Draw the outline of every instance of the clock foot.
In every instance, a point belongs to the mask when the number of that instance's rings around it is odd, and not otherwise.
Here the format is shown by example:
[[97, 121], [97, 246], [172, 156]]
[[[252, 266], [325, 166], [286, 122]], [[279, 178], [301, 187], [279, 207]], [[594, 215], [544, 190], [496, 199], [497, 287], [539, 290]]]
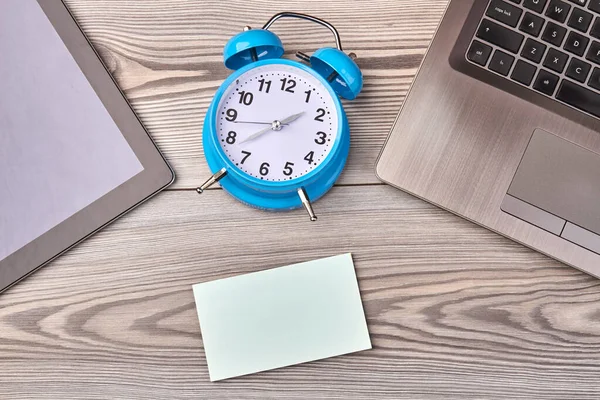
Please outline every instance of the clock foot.
[[301, 200], [301, 201], [308, 213], [312, 222], [317, 221], [317, 217], [314, 212], [312, 206], [308, 197], [304, 189], [300, 188], [299, 190], [298, 188], [298, 194]]
[[223, 168], [213, 175], [205, 182], [199, 187], [196, 190], [198, 194], [202, 194], [208, 188], [216, 183], [220, 180], [227, 174], [227, 169]]

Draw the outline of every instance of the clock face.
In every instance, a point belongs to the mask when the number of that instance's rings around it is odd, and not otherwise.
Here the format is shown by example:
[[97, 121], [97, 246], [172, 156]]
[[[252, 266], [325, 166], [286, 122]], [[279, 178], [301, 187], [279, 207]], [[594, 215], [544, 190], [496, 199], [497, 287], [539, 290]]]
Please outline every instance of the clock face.
[[225, 154], [236, 167], [249, 175], [266, 181], [283, 182], [302, 177], [318, 167], [327, 157], [335, 144], [339, 130], [339, 124], [336, 103], [329, 91], [320, 80], [301, 68], [283, 64], [269, 64], [251, 69], [237, 78], [225, 91], [217, 109], [216, 127], [219, 142]]

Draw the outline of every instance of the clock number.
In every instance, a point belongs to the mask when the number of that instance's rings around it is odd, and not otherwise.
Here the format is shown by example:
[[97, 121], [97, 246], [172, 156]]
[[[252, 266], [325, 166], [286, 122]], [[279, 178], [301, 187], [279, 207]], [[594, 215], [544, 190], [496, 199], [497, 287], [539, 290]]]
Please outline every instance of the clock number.
[[264, 176], [268, 175], [269, 171], [270, 164], [265, 162], [266, 163], [261, 164], [260, 169], [259, 171], [262, 176]]
[[249, 157], [251, 156], [251, 152], [244, 151], [240, 152], [245, 155], [244, 156], [242, 159], [240, 163], [243, 164], [244, 164], [244, 163], [248, 158]]
[[241, 91], [239, 94], [240, 94], [240, 98], [239, 103], [242, 104], [247, 105], [251, 105], [253, 101], [253, 94], [250, 92]]
[[264, 90], [262, 89], [266, 87], [265, 93], [269, 93], [272, 81], [265, 81], [265, 79], [261, 79], [257, 81], [260, 83], [259, 90], [261, 92]]
[[[296, 81], [292, 79], [282, 78], [284, 79], [281, 79], [282, 84], [281, 89], [283, 91], [294, 93], [294, 90], [293, 90], [296, 86]], [[287, 88], [286, 86], [287, 84]]]
[[231, 122], [236, 120], [238, 115], [237, 111], [234, 109], [228, 109], [226, 113], [226, 120]]
[[326, 142], [327, 134], [324, 132], [320, 132], [322, 131], [316, 133], [320, 137], [314, 140], [316, 144], [321, 145], [325, 144]]
[[228, 137], [226, 138], [226, 142], [231, 145], [235, 144], [236, 140], [237, 134], [235, 131], [231, 131], [228, 133]]
[[314, 161], [314, 151], [310, 151], [304, 158], [304, 160], [308, 162], [309, 165], [312, 165]]
[[285, 165], [283, 172], [283, 174], [287, 176], [291, 176], [293, 174], [293, 170], [292, 168], [294, 165], [295, 164], [291, 162], [287, 162]]
[[318, 110], [317, 108], [317, 115], [314, 119], [315, 121], [324, 122], [323, 116], [324, 117], [326, 113], [326, 112], [323, 108], [319, 108]]
[[306, 95], [305, 103], [309, 103], [312, 92], [312, 90], [308, 90], [304, 92]]

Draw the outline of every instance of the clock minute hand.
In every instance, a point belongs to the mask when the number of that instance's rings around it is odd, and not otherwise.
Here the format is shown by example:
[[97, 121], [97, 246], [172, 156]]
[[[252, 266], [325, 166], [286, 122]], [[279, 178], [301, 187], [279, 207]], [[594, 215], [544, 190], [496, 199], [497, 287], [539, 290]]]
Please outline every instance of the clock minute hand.
[[240, 142], [240, 144], [242, 144], [263, 135], [264, 134], [273, 130], [273, 127], [271, 126], [269, 127], [257, 132]]
[[286, 125], [296, 120], [302, 116], [306, 112], [300, 112], [302, 113], [295, 114], [284, 119], [280, 121], [273, 121], [270, 127], [264, 129], [257, 132], [240, 142], [240, 144], [250, 141], [259, 137], [273, 130], [281, 130], [281, 126]]

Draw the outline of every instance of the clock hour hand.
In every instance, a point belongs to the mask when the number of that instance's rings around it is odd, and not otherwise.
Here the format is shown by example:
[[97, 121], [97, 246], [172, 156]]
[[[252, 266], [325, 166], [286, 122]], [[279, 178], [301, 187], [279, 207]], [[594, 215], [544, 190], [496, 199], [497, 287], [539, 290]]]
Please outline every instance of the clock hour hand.
[[293, 122], [306, 113], [304, 112], [300, 112], [302, 113], [298, 113], [284, 119], [280, 121], [281, 125], [286, 125], [291, 123], [292, 122]]
[[301, 117], [306, 112], [302, 112], [290, 116], [280, 121], [276, 120], [272, 122], [270, 127], [266, 128], [255, 133], [248, 137], [244, 140], [239, 143], [241, 144], [250, 141], [259, 137], [271, 131], [277, 131], [281, 130], [283, 125], [287, 125]]

